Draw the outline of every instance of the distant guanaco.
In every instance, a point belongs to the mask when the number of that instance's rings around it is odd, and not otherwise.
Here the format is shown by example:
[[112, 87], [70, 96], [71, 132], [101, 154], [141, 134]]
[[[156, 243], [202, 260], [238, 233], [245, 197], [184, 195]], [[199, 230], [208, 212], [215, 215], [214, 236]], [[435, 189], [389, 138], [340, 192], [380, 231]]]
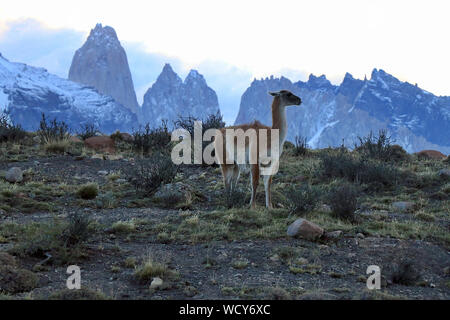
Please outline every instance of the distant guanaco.
[[232, 143], [234, 146], [234, 154], [242, 152], [248, 156], [250, 147], [249, 139], [246, 139], [242, 149], [237, 142], [235, 137], [232, 142], [227, 140], [226, 129], [232, 129], [236, 130], [241, 129], [245, 132], [249, 129], [254, 129], [257, 133], [256, 147], [259, 151], [260, 145], [259, 132], [263, 129], [267, 134], [268, 139], [267, 144], [268, 153], [271, 153], [271, 138], [273, 128], [278, 130], [278, 151], [277, 160], [281, 155], [287, 134], [286, 106], [301, 105], [301, 99], [289, 91], [285, 90], [277, 92], [269, 92], [274, 98], [271, 106], [272, 112], [272, 126], [270, 127], [264, 125], [257, 121], [249, 124], [245, 124], [227, 127], [220, 130], [222, 134], [214, 141], [215, 153], [216, 158], [221, 168], [226, 192], [231, 194], [236, 186], [240, 175], [240, 171], [247, 171], [250, 165], [251, 198], [250, 205], [253, 210], [256, 206], [256, 192], [259, 182], [260, 175], [262, 175], [264, 184], [266, 204], [266, 208], [272, 208], [271, 193], [271, 186], [273, 174], [264, 174], [264, 170], [260, 170], [260, 167], [264, 168], [266, 164], [262, 162], [257, 151], [257, 160], [250, 164], [238, 164], [237, 162], [229, 163], [226, 157], [231, 156], [226, 145]]

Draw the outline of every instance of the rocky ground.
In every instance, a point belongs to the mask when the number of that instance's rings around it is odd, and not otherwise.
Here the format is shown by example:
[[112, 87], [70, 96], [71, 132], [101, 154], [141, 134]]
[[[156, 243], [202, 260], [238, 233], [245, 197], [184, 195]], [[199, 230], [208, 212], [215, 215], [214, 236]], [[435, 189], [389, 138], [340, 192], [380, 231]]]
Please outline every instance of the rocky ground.
[[[249, 210], [248, 176], [243, 175], [240, 182], [240, 193], [231, 200], [224, 197], [220, 171], [218, 167], [180, 166], [173, 183], [160, 187], [153, 197], [137, 191], [129, 182], [128, 171], [136, 165], [136, 157], [127, 146], [118, 149], [113, 158], [79, 147], [59, 155], [46, 151], [38, 144], [23, 145], [3, 143], [0, 150], [0, 297], [6, 299], [90, 298], [137, 299], [450, 299], [449, 177], [442, 173], [450, 166], [446, 160], [420, 160], [411, 155], [405, 163], [395, 165], [401, 170], [411, 172], [417, 180], [388, 187], [372, 188], [370, 184], [360, 184], [356, 211], [351, 220], [336, 217], [324, 196], [305, 211], [293, 211], [290, 203], [292, 187], [307, 184], [319, 187], [325, 194], [330, 186], [340, 183], [340, 178], [320, 176], [320, 160], [315, 152], [297, 157], [288, 150], [284, 156], [273, 186], [274, 209], [264, 209], [264, 193], [261, 185], [258, 190], [258, 209]], [[324, 234], [310, 239], [287, 236], [287, 227], [300, 217], [324, 229]], [[81, 268], [82, 292], [66, 291], [67, 267], [73, 263]], [[381, 290], [368, 290], [366, 286], [368, 265], [379, 265], [382, 276]], [[87, 218], [87, 235], [75, 240], [66, 236], [82, 232], [72, 230], [74, 216]], [[92, 199], [82, 199], [79, 189], [88, 183], [94, 183], [99, 191]], [[8, 171], [16, 166], [18, 182], [9, 182]]]

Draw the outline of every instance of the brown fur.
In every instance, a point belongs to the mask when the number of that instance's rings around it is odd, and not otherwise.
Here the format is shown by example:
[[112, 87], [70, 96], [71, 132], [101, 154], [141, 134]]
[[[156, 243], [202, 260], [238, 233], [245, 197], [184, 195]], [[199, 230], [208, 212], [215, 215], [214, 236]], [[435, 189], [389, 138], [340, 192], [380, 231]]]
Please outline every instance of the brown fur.
[[[267, 147], [271, 149], [271, 143], [272, 129], [276, 129], [281, 130], [284, 125], [281, 116], [283, 111], [280, 103], [281, 97], [278, 95], [274, 97], [271, 108], [272, 110], [272, 127], [264, 125], [257, 121], [252, 123], [226, 127], [221, 129], [222, 137], [222, 150], [220, 150], [218, 145], [215, 143], [216, 156], [221, 168], [225, 186], [226, 192], [230, 192], [234, 188], [236, 183], [239, 176], [239, 168], [237, 164], [229, 164], [225, 163], [226, 159], [226, 153], [225, 149], [226, 143], [226, 129], [241, 129], [245, 132], [249, 129], [253, 129], [256, 131], [257, 145], [256, 155], [258, 163], [250, 165], [251, 169], [251, 189], [252, 193], [251, 202], [251, 208], [256, 208], [256, 191], [259, 184], [260, 171], [259, 156], [259, 131], [263, 129], [267, 130]], [[271, 188], [272, 176], [267, 176], [266, 178], [265, 185], [267, 182], [266, 199], [266, 205], [270, 208], [272, 207], [271, 196]], [[290, 99], [298, 99], [298, 103], [290, 103], [293, 104], [300, 104], [302, 100], [287, 91], [282, 90], [280, 94], [289, 94], [291, 95]], [[245, 139], [245, 147], [248, 148], [249, 146], [250, 139]], [[237, 144], [237, 137], [234, 137], [234, 143]], [[282, 129], [287, 130], [287, 128]]]

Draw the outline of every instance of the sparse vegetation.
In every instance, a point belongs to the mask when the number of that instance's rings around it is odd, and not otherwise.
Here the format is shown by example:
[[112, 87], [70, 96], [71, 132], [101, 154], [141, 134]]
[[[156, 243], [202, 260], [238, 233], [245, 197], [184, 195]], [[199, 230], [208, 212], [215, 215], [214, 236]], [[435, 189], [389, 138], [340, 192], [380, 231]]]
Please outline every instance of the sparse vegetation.
[[95, 183], [89, 183], [82, 186], [78, 189], [77, 194], [80, 198], [87, 200], [93, 199], [97, 197], [98, 193], [98, 185]]
[[1, 113], [0, 114], [0, 143], [7, 142], [12, 142], [10, 143], [18, 142], [22, 140], [27, 136], [26, 132], [22, 129], [20, 125], [16, 125], [12, 124], [7, 114]]
[[162, 184], [170, 183], [175, 177], [178, 168], [172, 163], [170, 156], [161, 153], [157, 153], [146, 159], [137, 160], [135, 167], [128, 171], [128, 175], [127, 178], [132, 185], [139, 191], [144, 193], [147, 195], [152, 195], [158, 188]]
[[354, 220], [354, 214], [357, 208], [357, 197], [358, 193], [356, 188], [351, 184], [347, 183], [343, 183], [338, 186], [335, 186], [330, 192], [328, 198], [329, 203], [333, 214], [340, 219], [344, 219], [352, 221]]
[[307, 154], [308, 150], [307, 138], [306, 137], [296, 136], [295, 138], [295, 142], [294, 146], [293, 151], [294, 156], [303, 156]]
[[171, 141], [171, 136], [168, 130], [167, 121], [163, 121], [161, 126], [156, 128], [150, 128], [150, 125], [147, 123], [143, 128], [141, 127], [133, 133], [133, 147], [134, 151], [145, 156], [149, 155], [154, 152], [165, 153], [169, 153], [169, 145]]
[[78, 131], [78, 136], [83, 140], [85, 140], [91, 137], [95, 137], [98, 132], [98, 130], [95, 124], [88, 123], [82, 125], [79, 132]]
[[302, 184], [302, 185], [289, 188], [286, 193], [287, 197], [289, 201], [288, 205], [291, 214], [299, 215], [305, 213], [314, 209], [317, 205], [321, 198], [322, 192], [319, 187], [314, 186], [307, 184]]

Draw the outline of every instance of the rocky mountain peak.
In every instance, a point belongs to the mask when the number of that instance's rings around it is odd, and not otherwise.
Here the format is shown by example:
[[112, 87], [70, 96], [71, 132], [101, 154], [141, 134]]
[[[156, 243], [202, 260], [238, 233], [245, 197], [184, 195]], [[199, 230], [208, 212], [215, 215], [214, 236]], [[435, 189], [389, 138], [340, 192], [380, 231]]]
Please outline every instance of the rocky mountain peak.
[[166, 64], [163, 69], [157, 80], [145, 94], [142, 109], [142, 114], [141, 123], [149, 123], [153, 126], [159, 126], [162, 120], [168, 120], [170, 124], [181, 116], [192, 116], [201, 119], [203, 119], [210, 114], [220, 112], [216, 93], [207, 84], [203, 76], [195, 70], [191, 70], [183, 82], [179, 76], [175, 73], [170, 65]]
[[118, 39], [116, 32], [112, 27], [107, 26], [103, 27], [101, 24], [97, 24], [91, 31], [86, 41], [81, 48], [75, 52], [69, 72], [69, 80], [93, 87], [103, 94], [111, 96], [115, 100], [135, 113], [139, 110], [131, 74], [126, 54]]

